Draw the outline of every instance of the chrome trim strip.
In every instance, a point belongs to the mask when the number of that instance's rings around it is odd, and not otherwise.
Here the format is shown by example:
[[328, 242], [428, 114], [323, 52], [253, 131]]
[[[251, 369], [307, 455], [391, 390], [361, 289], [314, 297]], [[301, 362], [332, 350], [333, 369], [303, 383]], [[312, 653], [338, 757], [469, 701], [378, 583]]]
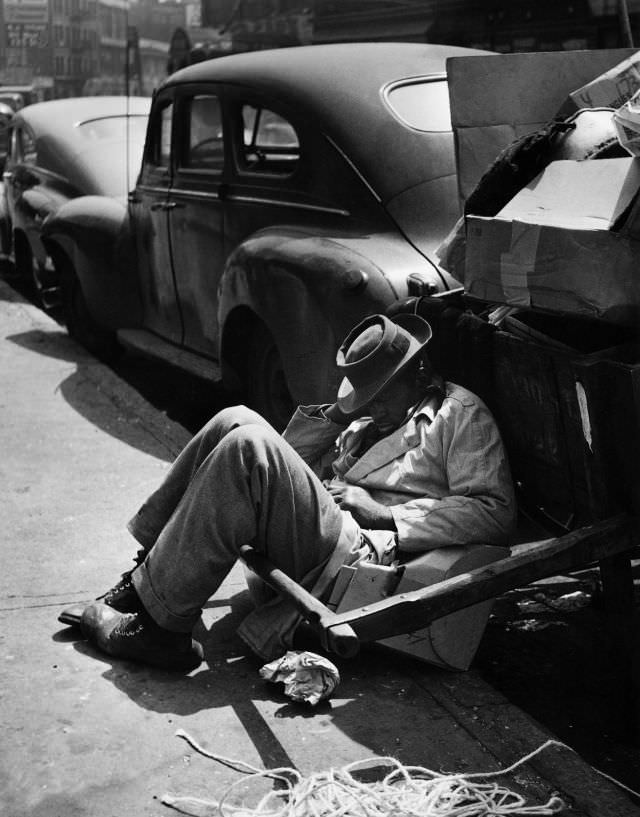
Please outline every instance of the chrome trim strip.
[[333, 139], [326, 134], [324, 134], [325, 138], [333, 147], [336, 151], [351, 168], [356, 175], [362, 182], [376, 201], [380, 204], [382, 204], [382, 199], [373, 187], [347, 155]]
[[188, 199], [204, 201], [212, 200], [216, 203], [222, 204], [231, 203], [266, 205], [304, 210], [348, 217], [351, 213], [347, 210], [319, 205], [315, 205], [286, 200], [256, 196], [248, 196], [231, 194], [220, 200], [216, 194], [192, 190], [171, 188], [170, 193], [170, 199], [183, 200]]
[[169, 186], [158, 186], [144, 185], [140, 184], [135, 187], [133, 192], [139, 192], [147, 194], [151, 194], [155, 195], [162, 194], [167, 195], [169, 190]]

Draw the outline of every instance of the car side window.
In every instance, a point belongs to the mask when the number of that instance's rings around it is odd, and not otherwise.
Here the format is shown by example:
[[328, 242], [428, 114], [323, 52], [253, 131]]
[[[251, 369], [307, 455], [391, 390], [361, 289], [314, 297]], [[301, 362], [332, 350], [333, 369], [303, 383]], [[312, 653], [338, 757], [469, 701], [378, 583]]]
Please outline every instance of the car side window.
[[294, 127], [280, 115], [269, 109], [245, 104], [242, 108], [243, 142], [241, 161], [243, 169], [261, 173], [274, 174], [290, 174], [296, 169], [300, 158], [300, 142]]
[[163, 167], [169, 167], [171, 156], [171, 132], [173, 113], [173, 104], [169, 103], [162, 109], [159, 129], [160, 127], [157, 150], [157, 154], [158, 164]]
[[173, 103], [168, 101], [154, 113], [149, 132], [149, 140], [146, 148], [144, 164], [169, 169], [171, 158], [171, 140], [173, 109]]
[[208, 95], [197, 95], [186, 101], [185, 114], [187, 130], [181, 161], [182, 166], [189, 169], [222, 170], [224, 163], [224, 148], [222, 118], [220, 103], [216, 96]]

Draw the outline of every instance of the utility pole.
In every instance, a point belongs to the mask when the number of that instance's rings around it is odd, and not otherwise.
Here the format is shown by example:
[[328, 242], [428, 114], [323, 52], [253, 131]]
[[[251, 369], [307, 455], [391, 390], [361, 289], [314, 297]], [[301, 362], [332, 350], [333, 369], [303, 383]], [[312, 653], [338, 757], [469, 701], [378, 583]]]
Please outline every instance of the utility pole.
[[634, 46], [627, 0], [618, 0], [618, 11], [623, 42], [623, 46], [633, 48]]

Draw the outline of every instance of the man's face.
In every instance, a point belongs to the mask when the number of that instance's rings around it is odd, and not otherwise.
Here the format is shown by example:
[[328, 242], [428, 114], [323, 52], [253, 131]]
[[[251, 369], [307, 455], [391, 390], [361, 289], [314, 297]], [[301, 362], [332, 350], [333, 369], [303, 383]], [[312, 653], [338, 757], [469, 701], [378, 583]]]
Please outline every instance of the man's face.
[[389, 434], [401, 425], [405, 418], [409, 409], [415, 404], [417, 398], [416, 391], [415, 378], [409, 380], [405, 377], [394, 379], [384, 387], [368, 405], [365, 413], [370, 415], [380, 432], [384, 434]]

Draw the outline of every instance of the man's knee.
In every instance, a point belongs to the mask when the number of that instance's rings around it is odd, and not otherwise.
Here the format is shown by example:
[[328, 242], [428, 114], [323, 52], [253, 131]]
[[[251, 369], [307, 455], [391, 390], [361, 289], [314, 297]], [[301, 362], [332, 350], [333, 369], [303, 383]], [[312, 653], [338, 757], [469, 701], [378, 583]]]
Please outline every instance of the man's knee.
[[203, 430], [207, 433], [212, 432], [222, 437], [237, 428], [246, 425], [268, 425], [264, 419], [254, 411], [243, 405], [238, 405], [225, 408], [216, 413], [207, 423]]
[[[232, 458], [248, 467], [260, 462], [268, 463], [276, 452], [285, 444], [281, 436], [269, 425], [263, 422], [256, 423], [246, 422], [229, 430], [219, 444], [218, 448], [219, 452], [228, 458]], [[260, 416], [253, 413], [256, 418]]]

